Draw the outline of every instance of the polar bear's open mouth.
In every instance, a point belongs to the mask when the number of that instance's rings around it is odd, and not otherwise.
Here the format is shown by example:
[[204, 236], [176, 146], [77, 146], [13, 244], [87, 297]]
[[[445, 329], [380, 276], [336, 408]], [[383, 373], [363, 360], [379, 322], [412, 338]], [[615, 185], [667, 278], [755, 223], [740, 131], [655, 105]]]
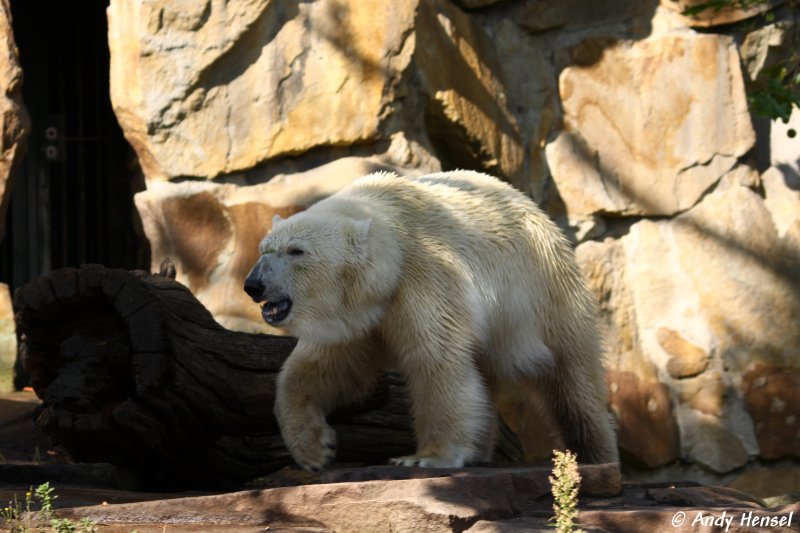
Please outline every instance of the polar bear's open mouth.
[[270, 324], [275, 324], [284, 320], [289, 314], [292, 304], [291, 299], [284, 299], [276, 301], [270, 302], [265, 302], [262, 308], [262, 316], [265, 321]]

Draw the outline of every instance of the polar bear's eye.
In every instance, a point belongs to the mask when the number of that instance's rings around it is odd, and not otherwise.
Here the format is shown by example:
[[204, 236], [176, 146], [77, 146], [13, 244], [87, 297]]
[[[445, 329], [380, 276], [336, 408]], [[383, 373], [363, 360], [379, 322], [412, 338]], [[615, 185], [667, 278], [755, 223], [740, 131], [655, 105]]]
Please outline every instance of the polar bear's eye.
[[294, 256], [300, 256], [304, 254], [304, 250], [300, 249], [301, 248], [292, 247], [287, 250], [287, 254]]

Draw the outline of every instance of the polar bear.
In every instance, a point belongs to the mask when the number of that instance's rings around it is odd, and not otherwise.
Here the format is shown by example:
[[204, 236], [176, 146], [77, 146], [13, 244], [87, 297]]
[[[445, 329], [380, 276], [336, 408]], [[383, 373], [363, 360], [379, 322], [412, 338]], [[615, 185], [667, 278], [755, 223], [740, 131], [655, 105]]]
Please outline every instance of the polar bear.
[[385, 173], [371, 174], [288, 219], [275, 218], [271, 232], [259, 243], [261, 256], [245, 281], [245, 292], [261, 304], [264, 321], [298, 338], [298, 344], [283, 365], [277, 381], [275, 412], [286, 445], [299, 465], [314, 472], [326, 466], [335, 456], [336, 436], [325, 417], [334, 407], [368, 395], [382, 370], [396, 370], [406, 378], [418, 447], [414, 455], [391, 460], [405, 466], [456, 467], [491, 458], [496, 420], [492, 402], [505, 394], [522, 392], [543, 398], [566, 446], [584, 463], [618, 462], [615, 437], [607, 407], [594, 302], [580, 275], [571, 247], [551, 220], [527, 197], [494, 177], [472, 171], [452, 171], [411, 179]]

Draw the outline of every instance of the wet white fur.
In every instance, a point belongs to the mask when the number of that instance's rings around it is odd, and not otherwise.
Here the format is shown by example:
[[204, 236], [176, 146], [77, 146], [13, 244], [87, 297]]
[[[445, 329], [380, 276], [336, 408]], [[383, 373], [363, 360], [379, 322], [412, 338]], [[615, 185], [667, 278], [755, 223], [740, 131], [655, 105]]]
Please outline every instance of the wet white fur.
[[[260, 246], [271, 266], [263, 272], [271, 291], [282, 292], [293, 300], [292, 311], [282, 327], [300, 341], [284, 366], [277, 382], [276, 414], [286, 443], [297, 462], [308, 469], [320, 469], [334, 457], [335, 435], [324, 418], [335, 406], [368, 394], [380, 370], [397, 369], [407, 378], [418, 445], [416, 455], [397, 459], [398, 464], [455, 467], [491, 457], [495, 418], [491, 400], [509, 392], [536, 389], [547, 399], [567, 443], [587, 462], [617, 461], [615, 439], [605, 407], [605, 394], [594, 304], [581, 278], [570, 247], [555, 225], [528, 198], [495, 178], [474, 172], [456, 171], [409, 179], [387, 174], [370, 175], [287, 220], [278, 220]], [[302, 257], [287, 254], [291, 247], [302, 247]]]

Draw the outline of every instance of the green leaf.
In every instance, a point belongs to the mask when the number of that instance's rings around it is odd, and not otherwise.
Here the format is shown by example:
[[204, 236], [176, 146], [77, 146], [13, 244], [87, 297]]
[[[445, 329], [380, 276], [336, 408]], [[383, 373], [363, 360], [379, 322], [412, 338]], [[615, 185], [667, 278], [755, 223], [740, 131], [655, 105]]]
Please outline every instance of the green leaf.
[[692, 6], [688, 7], [682, 11], [682, 15], [687, 16], [695, 16], [709, 9], [713, 9], [718, 11], [726, 7], [730, 7], [732, 3], [730, 0], [711, 0]]

